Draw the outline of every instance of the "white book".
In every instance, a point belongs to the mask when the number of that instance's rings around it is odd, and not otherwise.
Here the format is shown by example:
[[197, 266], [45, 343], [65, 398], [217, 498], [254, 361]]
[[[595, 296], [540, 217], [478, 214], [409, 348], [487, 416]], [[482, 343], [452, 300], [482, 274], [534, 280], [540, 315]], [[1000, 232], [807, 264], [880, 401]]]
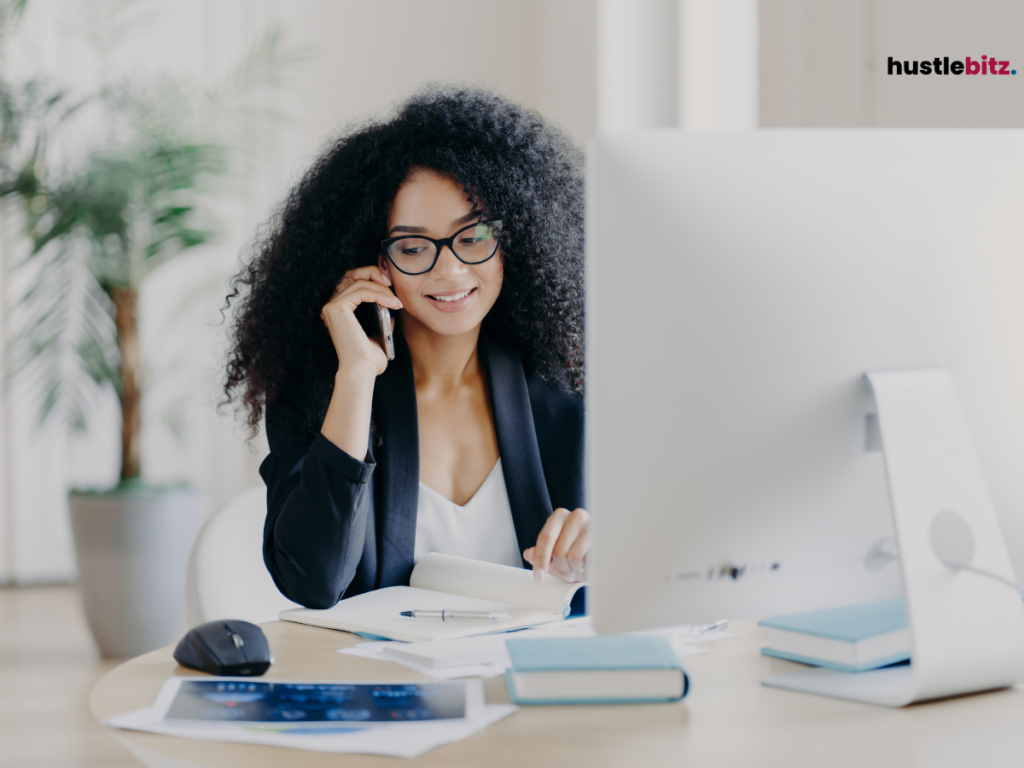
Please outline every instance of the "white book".
[[[583, 584], [569, 584], [549, 575], [539, 584], [534, 583], [533, 571], [432, 552], [419, 560], [412, 573], [409, 586], [389, 587], [342, 600], [332, 608], [321, 610], [297, 608], [280, 612], [280, 619], [294, 622], [411, 642], [451, 639], [506, 631], [560, 621], [566, 617], [573, 597]], [[446, 610], [512, 612], [512, 621], [418, 619], [400, 616], [404, 610]]]

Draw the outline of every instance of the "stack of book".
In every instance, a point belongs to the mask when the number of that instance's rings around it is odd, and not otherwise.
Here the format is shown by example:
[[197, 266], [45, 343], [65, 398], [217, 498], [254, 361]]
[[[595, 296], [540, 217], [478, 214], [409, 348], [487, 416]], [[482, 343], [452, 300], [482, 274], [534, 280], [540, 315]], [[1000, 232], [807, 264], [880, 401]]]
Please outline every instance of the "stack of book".
[[762, 654], [802, 663], [847, 672], [860, 672], [908, 661], [911, 655], [911, 642], [903, 599], [779, 616], [758, 623], [768, 628], [768, 647], [762, 648]]

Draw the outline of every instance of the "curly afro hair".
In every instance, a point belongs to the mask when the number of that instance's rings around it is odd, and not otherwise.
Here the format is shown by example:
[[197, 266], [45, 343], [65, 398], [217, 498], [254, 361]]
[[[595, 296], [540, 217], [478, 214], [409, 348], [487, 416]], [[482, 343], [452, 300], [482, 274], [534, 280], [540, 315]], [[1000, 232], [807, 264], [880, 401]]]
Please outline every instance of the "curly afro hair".
[[337, 359], [329, 334], [319, 315], [345, 271], [376, 263], [392, 200], [412, 168], [425, 167], [452, 178], [491, 216], [502, 221], [503, 284], [498, 300], [484, 321], [488, 332], [520, 349], [526, 370], [577, 394], [583, 390], [583, 190], [582, 153], [567, 136], [536, 113], [491, 92], [472, 88], [431, 85], [402, 103], [390, 119], [370, 122], [333, 139], [256, 238], [253, 258], [234, 279], [227, 304], [241, 296], [233, 323], [224, 390], [228, 402], [239, 399], [254, 435], [265, 408], [293, 388], [302, 388], [310, 401], [310, 429], [319, 430], [332, 393]]

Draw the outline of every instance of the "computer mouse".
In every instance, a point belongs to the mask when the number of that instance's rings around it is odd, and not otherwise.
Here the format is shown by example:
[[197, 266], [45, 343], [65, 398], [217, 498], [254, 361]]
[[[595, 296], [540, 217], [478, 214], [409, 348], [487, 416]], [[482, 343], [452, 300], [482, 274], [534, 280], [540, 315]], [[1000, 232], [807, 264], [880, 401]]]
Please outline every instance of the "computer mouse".
[[172, 656], [182, 666], [219, 676], [259, 676], [266, 672], [273, 660], [269, 644], [262, 630], [254, 624], [240, 620], [217, 620], [200, 625], [189, 631], [178, 644]]

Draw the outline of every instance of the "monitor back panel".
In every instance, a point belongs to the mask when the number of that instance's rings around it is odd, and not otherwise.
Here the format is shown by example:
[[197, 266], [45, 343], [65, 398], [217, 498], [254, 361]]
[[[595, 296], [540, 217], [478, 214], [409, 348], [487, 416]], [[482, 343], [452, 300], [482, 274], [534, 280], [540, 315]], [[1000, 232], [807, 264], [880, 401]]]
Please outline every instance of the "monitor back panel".
[[898, 563], [869, 571], [864, 556], [893, 531], [883, 455], [871, 448], [869, 417], [874, 408], [863, 374], [866, 370], [941, 365], [953, 374], [1018, 573], [1024, 561], [1024, 445], [1024, 130], [770, 130], [725, 135], [665, 130], [598, 137], [588, 149], [587, 252], [587, 384], [589, 505], [594, 516], [595, 544], [590, 563], [592, 608], [598, 628], [608, 632], [728, 617], [757, 616], [883, 599], [902, 594]]

